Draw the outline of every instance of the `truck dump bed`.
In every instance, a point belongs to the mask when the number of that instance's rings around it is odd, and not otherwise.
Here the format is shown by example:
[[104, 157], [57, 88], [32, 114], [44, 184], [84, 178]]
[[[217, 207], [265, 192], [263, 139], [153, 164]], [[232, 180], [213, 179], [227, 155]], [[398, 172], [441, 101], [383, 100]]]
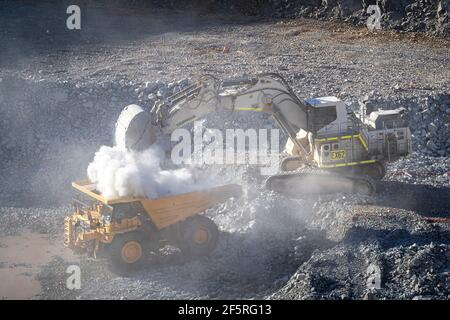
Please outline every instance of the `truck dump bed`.
[[143, 197], [121, 197], [113, 199], [105, 199], [96, 189], [96, 185], [88, 180], [73, 182], [72, 186], [79, 191], [92, 198], [106, 205], [111, 205], [127, 203], [140, 202], [147, 213], [151, 218], [159, 230], [163, 228], [188, 217], [202, 212], [232, 197], [240, 197], [242, 194], [242, 187], [236, 184], [230, 184], [214, 187], [204, 190], [196, 191], [174, 195], [160, 197], [155, 199], [151, 199]]

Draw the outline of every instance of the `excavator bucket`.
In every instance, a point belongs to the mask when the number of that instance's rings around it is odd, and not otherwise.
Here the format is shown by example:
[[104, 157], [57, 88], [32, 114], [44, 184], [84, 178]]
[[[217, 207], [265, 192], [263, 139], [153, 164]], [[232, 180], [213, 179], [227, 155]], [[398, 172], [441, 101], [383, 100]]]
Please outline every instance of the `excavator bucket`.
[[133, 104], [125, 107], [122, 111], [116, 123], [115, 134], [115, 141], [117, 146], [131, 150], [144, 150], [150, 147], [156, 141], [156, 130], [152, 125], [150, 113], [145, 111], [138, 105]]

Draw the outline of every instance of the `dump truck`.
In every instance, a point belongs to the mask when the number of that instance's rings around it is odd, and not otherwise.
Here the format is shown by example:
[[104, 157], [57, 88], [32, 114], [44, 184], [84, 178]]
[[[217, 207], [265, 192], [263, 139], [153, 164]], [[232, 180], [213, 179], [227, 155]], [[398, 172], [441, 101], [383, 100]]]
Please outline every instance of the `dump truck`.
[[96, 185], [88, 180], [71, 183], [73, 188], [80, 192], [84, 199], [74, 198], [74, 207], [72, 214], [64, 219], [64, 244], [77, 253], [84, 254], [90, 257], [104, 256], [114, 271], [121, 273], [132, 271], [142, 266], [147, 260], [149, 254], [168, 244], [178, 247], [184, 255], [196, 257], [208, 255], [214, 250], [217, 244], [219, 233], [217, 225], [209, 218], [202, 214], [207, 210], [233, 197], [237, 199], [242, 193], [241, 186], [234, 184], [229, 184], [191, 192], [160, 197], [154, 199], [143, 197], [120, 197], [112, 199], [107, 199], [96, 189]]

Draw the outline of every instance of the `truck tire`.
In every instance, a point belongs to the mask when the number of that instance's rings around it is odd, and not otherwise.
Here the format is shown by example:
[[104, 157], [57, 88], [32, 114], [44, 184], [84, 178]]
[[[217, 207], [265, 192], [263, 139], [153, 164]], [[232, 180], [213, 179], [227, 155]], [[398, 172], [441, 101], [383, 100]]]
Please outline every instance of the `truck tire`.
[[141, 268], [145, 262], [148, 255], [149, 245], [151, 239], [142, 232], [137, 231], [133, 231], [122, 234], [115, 235], [113, 241], [106, 248], [109, 265], [112, 272], [125, 275]]
[[181, 223], [180, 229], [181, 237], [179, 246], [183, 254], [187, 256], [196, 257], [208, 255], [210, 253], [216, 248], [218, 240], [219, 232], [217, 225], [210, 219], [204, 216], [197, 215], [187, 219]]

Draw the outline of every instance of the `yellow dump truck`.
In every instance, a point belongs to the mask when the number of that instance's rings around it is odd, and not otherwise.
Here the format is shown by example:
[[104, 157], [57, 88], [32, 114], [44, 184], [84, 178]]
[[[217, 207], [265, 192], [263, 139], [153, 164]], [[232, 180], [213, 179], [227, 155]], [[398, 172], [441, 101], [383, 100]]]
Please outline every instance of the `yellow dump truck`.
[[141, 265], [146, 259], [146, 255], [168, 244], [178, 247], [185, 254], [192, 256], [201, 256], [209, 254], [216, 247], [219, 233], [217, 225], [210, 219], [200, 214], [206, 210], [233, 197], [239, 197], [242, 193], [241, 186], [234, 184], [230, 184], [211, 188], [204, 190], [162, 197], [155, 199], [136, 197], [122, 197], [114, 199], [105, 199], [96, 189], [95, 183], [88, 181], [72, 182], [73, 187], [84, 195], [88, 201], [74, 200], [74, 210], [71, 216], [66, 217], [64, 223], [64, 244], [78, 253], [84, 253], [95, 258], [100, 253], [107, 257], [114, 269], [121, 271], [130, 271]]

